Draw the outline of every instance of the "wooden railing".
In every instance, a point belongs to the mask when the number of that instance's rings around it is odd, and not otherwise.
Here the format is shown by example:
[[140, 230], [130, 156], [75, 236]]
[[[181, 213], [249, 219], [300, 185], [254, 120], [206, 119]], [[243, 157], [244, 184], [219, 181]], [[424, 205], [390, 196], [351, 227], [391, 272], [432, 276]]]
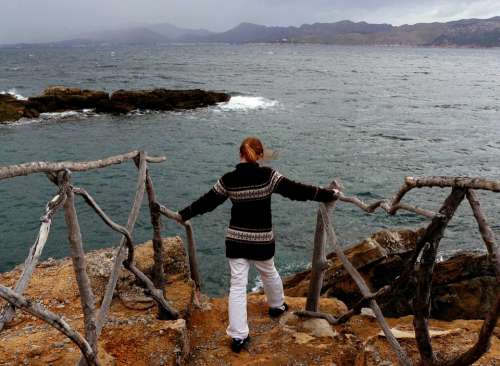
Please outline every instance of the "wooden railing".
[[[165, 157], [152, 157], [141, 151], [133, 151], [128, 153], [94, 161], [82, 162], [36, 162], [0, 167], [0, 180], [37, 173], [45, 173], [51, 182], [58, 186], [58, 193], [47, 203], [37, 238], [30, 250], [21, 275], [13, 289], [0, 285], [0, 297], [8, 302], [0, 314], [0, 332], [13, 317], [16, 307], [43, 320], [70, 338], [80, 349], [83, 356], [79, 364], [99, 365], [97, 344], [108, 315], [119, 272], [122, 265], [131, 272], [147, 287], [152, 298], [156, 301], [160, 319], [177, 319], [179, 315], [164, 296], [162, 289], [165, 284], [164, 261], [161, 231], [161, 215], [174, 220], [185, 227], [190, 274], [195, 286], [194, 302], [199, 303], [201, 282], [196, 255], [196, 245], [191, 222], [182, 222], [178, 214], [162, 205], [157, 201], [148, 163], [161, 163]], [[330, 187], [338, 190], [337, 200], [329, 204], [320, 204], [317, 217], [313, 254], [310, 286], [305, 310], [296, 312], [299, 316], [324, 318], [331, 324], [341, 324], [368, 305], [372, 309], [387, 339], [397, 356], [401, 365], [412, 365], [411, 360], [395, 338], [377, 303], [387, 301], [403, 283], [413, 276], [417, 277], [417, 291], [414, 303], [414, 327], [422, 364], [426, 366], [447, 366], [470, 365], [487, 352], [500, 311], [500, 292], [485, 319], [475, 345], [461, 355], [451, 360], [438, 361], [432, 349], [428, 327], [428, 320], [430, 316], [430, 302], [431, 280], [439, 243], [448, 224], [465, 196], [469, 202], [496, 273], [497, 282], [500, 286], [500, 253], [492, 231], [485, 218], [474, 190], [479, 189], [500, 193], [500, 182], [480, 178], [448, 177], [429, 177], [417, 178], [407, 177], [402, 187], [390, 200], [380, 200], [368, 205], [356, 197], [345, 196], [340, 185], [334, 181]], [[419, 239], [411, 257], [393, 283], [375, 291], [369, 288], [362, 277], [345, 255], [337, 240], [330, 213], [338, 202], [353, 204], [369, 214], [380, 208], [393, 215], [399, 210], [406, 210], [431, 219], [423, 236]], [[84, 335], [71, 328], [63, 318], [47, 309], [42, 305], [31, 301], [22, 296], [29, 283], [49, 235], [54, 214], [63, 207], [73, 264], [80, 295], [84, 321]], [[72, 185], [70, 171], [86, 171], [123, 163], [132, 159], [138, 169], [136, 192], [126, 226], [115, 223], [101, 208], [86, 190]], [[80, 196], [111, 229], [121, 234], [122, 238], [115, 252], [112, 271], [98, 312], [95, 308], [95, 299], [87, 273], [81, 234], [74, 202], [76, 196]], [[344, 314], [337, 318], [330, 314], [319, 312], [319, 304], [324, 272], [328, 266], [325, 248], [326, 238], [332, 246], [337, 256], [360, 290], [363, 298]], [[134, 265], [133, 231], [145, 193], [147, 193], [153, 233], [154, 263], [151, 280]], [[410, 190], [422, 187], [450, 187], [451, 192], [437, 213], [400, 202]]]
[[[30, 250], [20, 277], [13, 289], [0, 285], [0, 297], [8, 302], [0, 314], [0, 331], [12, 320], [16, 308], [27, 312], [50, 324], [71, 339], [81, 350], [83, 357], [79, 364], [99, 365], [97, 344], [99, 337], [106, 322], [115, 288], [122, 265], [144, 284], [157, 304], [160, 319], [178, 319], [179, 313], [164, 296], [163, 287], [165, 283], [164, 258], [161, 235], [161, 210], [168, 211], [157, 203], [152, 179], [149, 170], [148, 163], [158, 163], [164, 161], [166, 157], [152, 157], [141, 151], [133, 151], [128, 153], [94, 161], [80, 162], [36, 162], [0, 167], [0, 180], [14, 177], [39, 173], [45, 173], [51, 182], [58, 186], [58, 193], [47, 203], [37, 238]], [[67, 228], [72, 260], [81, 300], [84, 324], [84, 336], [76, 331], [60, 316], [50, 311], [40, 304], [30, 301], [22, 296], [30, 281], [49, 235], [54, 214], [62, 207]], [[74, 186], [71, 181], [71, 171], [86, 171], [103, 168], [133, 160], [138, 169], [138, 175], [135, 196], [126, 226], [119, 225], [110, 218], [85, 189]], [[113, 266], [99, 310], [96, 310], [95, 299], [86, 270], [85, 254], [75, 204], [75, 196], [80, 196], [111, 229], [121, 234], [122, 238], [115, 252]], [[135, 266], [132, 234], [144, 197], [147, 191], [153, 234], [154, 265], [151, 279]], [[188, 238], [191, 275], [196, 285], [197, 300], [200, 287], [200, 278], [196, 264], [194, 234], [190, 224], [185, 224]]]
[[[330, 187], [339, 190], [337, 200], [330, 204], [321, 204], [318, 210], [313, 253], [310, 285], [305, 310], [296, 312], [300, 316], [324, 318], [332, 324], [341, 324], [360, 311], [363, 306], [370, 306], [390, 345], [396, 354], [401, 365], [412, 365], [411, 360], [395, 338], [380, 309], [378, 302], [389, 301], [399, 287], [413, 276], [417, 279], [417, 290], [413, 304], [414, 318], [413, 322], [418, 349], [421, 357], [421, 364], [425, 366], [449, 366], [470, 365], [479, 359], [489, 348], [492, 335], [500, 313], [500, 290], [491, 308], [485, 318], [476, 342], [469, 350], [451, 360], [438, 360], [433, 352], [428, 325], [430, 314], [432, 275], [439, 244], [446, 228], [462, 201], [467, 198], [475, 218], [496, 274], [497, 288], [500, 288], [500, 251], [495, 242], [493, 233], [481, 209], [475, 190], [479, 189], [500, 193], [500, 181], [494, 181], [481, 178], [453, 177], [425, 177], [419, 178], [407, 177], [399, 191], [389, 200], [380, 200], [368, 205], [356, 197], [349, 197], [344, 195], [338, 182], [334, 181]], [[431, 219], [424, 233], [418, 240], [415, 248], [408, 262], [403, 265], [404, 270], [391, 284], [377, 290], [370, 289], [358, 271], [350, 262], [337, 241], [330, 212], [338, 202], [352, 203], [365, 212], [372, 213], [380, 207], [393, 216], [400, 208]], [[339, 259], [360, 290], [362, 299], [344, 314], [337, 318], [330, 314], [319, 312], [319, 304], [324, 272], [328, 267], [325, 249], [325, 235]], [[451, 192], [437, 213], [409, 205], [401, 202], [406, 193], [413, 189], [423, 187], [451, 187]]]

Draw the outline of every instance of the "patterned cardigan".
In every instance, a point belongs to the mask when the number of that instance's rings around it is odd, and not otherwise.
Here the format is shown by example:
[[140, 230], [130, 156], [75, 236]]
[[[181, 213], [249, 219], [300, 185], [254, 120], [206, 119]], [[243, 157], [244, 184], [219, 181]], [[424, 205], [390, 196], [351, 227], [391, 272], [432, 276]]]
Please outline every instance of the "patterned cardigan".
[[226, 174], [219, 179], [212, 189], [190, 205], [179, 212], [184, 221], [213, 210], [228, 198], [232, 201], [231, 218], [226, 234], [226, 256], [230, 258], [244, 258], [254, 260], [266, 260], [272, 258], [275, 252], [275, 243], [272, 225], [271, 206], [271, 194], [277, 193], [290, 199], [302, 201], [311, 200], [323, 202], [328, 202], [335, 198], [334, 191], [314, 186], [298, 183], [288, 179], [270, 167], [262, 167], [255, 163], [239, 163], [235, 170]]

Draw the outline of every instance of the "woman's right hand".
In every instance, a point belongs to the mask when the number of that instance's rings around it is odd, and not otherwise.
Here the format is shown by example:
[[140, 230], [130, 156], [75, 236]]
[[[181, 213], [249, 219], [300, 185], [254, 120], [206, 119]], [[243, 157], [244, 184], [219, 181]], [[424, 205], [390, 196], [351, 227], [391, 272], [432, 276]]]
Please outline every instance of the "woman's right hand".
[[178, 211], [174, 212], [173, 211], [173, 216], [172, 218], [180, 224], [182, 225], [186, 225], [187, 221], [184, 221], [182, 217], [179, 213]]

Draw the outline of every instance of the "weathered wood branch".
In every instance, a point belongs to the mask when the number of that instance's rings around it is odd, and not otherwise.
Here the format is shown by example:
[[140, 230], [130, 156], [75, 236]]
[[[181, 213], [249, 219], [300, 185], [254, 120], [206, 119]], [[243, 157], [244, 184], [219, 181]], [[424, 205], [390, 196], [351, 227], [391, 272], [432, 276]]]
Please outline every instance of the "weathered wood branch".
[[148, 202], [149, 206], [151, 223], [153, 227], [153, 239], [152, 239], [154, 254], [154, 263], [152, 272], [153, 282], [157, 288], [163, 288], [166, 282], [164, 267], [164, 254], [162, 237], [161, 232], [162, 226], [160, 213], [155, 204], [156, 202], [156, 196], [151, 176], [147, 170], [146, 175], [146, 189], [148, 197]]
[[167, 302], [163, 295], [163, 291], [156, 288], [151, 280], [142, 272], [137, 268], [133, 262], [129, 262], [128, 259], [124, 262], [124, 266], [134, 274], [139, 280], [145, 284], [152, 298], [158, 303], [159, 307], [159, 311], [158, 318], [164, 320], [174, 320], [179, 318], [179, 314], [176, 309]]
[[465, 196], [465, 189], [454, 187], [439, 211], [440, 215], [433, 220], [427, 229], [425, 235], [426, 239], [417, 274], [417, 286], [415, 298], [413, 302], [414, 314], [413, 322], [417, 344], [421, 357], [422, 365], [429, 366], [436, 364], [436, 358], [432, 348], [431, 339], [428, 327], [428, 320], [430, 316], [430, 309], [432, 278], [439, 243], [449, 222]]
[[[97, 342], [95, 304], [95, 299], [86, 270], [86, 263], [80, 228], [74, 203], [74, 193], [70, 188], [67, 193], [67, 197], [63, 207], [66, 224], [68, 231], [68, 240], [70, 245], [72, 261], [79, 290], [81, 304], [84, 316], [85, 337], [96, 355], [98, 350]], [[66, 177], [69, 181], [69, 172]]]
[[305, 310], [300, 310], [302, 311], [295, 311], [294, 314], [300, 317], [317, 318], [323, 319], [327, 320], [329, 324], [333, 325], [337, 325], [338, 323], [338, 319], [336, 319], [333, 315], [326, 313], [322, 312]]
[[364, 297], [351, 307], [347, 312], [343, 314], [337, 319], [337, 323], [340, 324], [344, 323], [348, 320], [353, 316], [360, 313], [361, 309], [367, 305], [371, 300], [381, 298], [390, 288], [390, 286], [384, 286], [374, 293], [372, 293], [368, 296]]
[[443, 188], [445, 187], [488, 190], [495, 192], [500, 192], [500, 181], [490, 180], [483, 178], [457, 177], [436, 176], [431, 176], [427, 177], [405, 177], [405, 183], [401, 186], [399, 190], [388, 203], [391, 208], [391, 214], [395, 212], [395, 208], [406, 194], [408, 192], [414, 188], [431, 187], [439, 187]]
[[490, 257], [490, 261], [494, 264], [497, 280], [500, 281], [500, 250], [498, 245], [496, 244], [494, 234], [485, 217], [481, 209], [479, 201], [476, 194], [472, 189], [468, 189], [466, 195], [476, 220], [482, 237], [487, 249], [488, 253]]
[[183, 222], [179, 214], [169, 209], [164, 206], [157, 203], [157, 207], [160, 213], [168, 218], [177, 222], [185, 227], [186, 233], [188, 252], [188, 256], [191, 278], [194, 282], [198, 292], [201, 288], [201, 278], [199, 272], [197, 257], [196, 244], [193, 230], [192, 225], [190, 221]]
[[[325, 243], [325, 231], [320, 211], [318, 210], [317, 214], [313, 250], [311, 273], [308, 294], [306, 302], [306, 311], [317, 313], [319, 310], [319, 300], [323, 283], [324, 272], [328, 268], [328, 264], [326, 256]], [[340, 190], [341, 188], [340, 184], [334, 180], [327, 188]], [[335, 201], [327, 206], [330, 209], [334, 207]]]
[[436, 214], [432, 211], [417, 207], [404, 203], [399, 203], [392, 205], [386, 200], [378, 200], [371, 204], [367, 204], [361, 200], [357, 197], [351, 196], [346, 196], [340, 193], [338, 199], [340, 201], [353, 204], [368, 213], [373, 213], [379, 208], [383, 209], [389, 214], [393, 215], [399, 210], [404, 210], [415, 213], [415, 214], [429, 218], [433, 218]]
[[95, 201], [91, 195], [84, 189], [77, 187], [73, 187], [73, 192], [78, 195], [83, 197], [85, 201], [97, 214], [104, 222], [108, 226], [113, 230], [120, 233], [120, 234], [124, 235], [127, 242], [132, 243], [132, 239], [130, 234], [128, 230], [124, 227], [120, 225], [115, 223], [100, 207]]
[[71, 328], [61, 317], [46, 309], [40, 304], [26, 299], [12, 290], [4, 286], [0, 285], [0, 297], [7, 301], [15, 307], [20, 309], [44, 321], [58, 330], [74, 342], [80, 349], [86, 361], [89, 366], [99, 366], [99, 362], [96, 354], [88, 342], [76, 331]]
[[[348, 272], [356, 283], [361, 292], [364, 297], [369, 297], [371, 292], [362, 277], [353, 265], [349, 261], [343, 252], [337, 241], [335, 233], [330, 223], [331, 219], [326, 204], [320, 204], [320, 210], [328, 241], [330, 242], [337, 256], [342, 263], [347, 272]], [[410, 366], [411, 362], [406, 353], [401, 347], [389, 327], [375, 299], [370, 300], [370, 306], [374, 313], [385, 335], [388, 342], [397, 355], [400, 364], [406, 366]]]
[[[106, 288], [98, 315], [96, 327], [97, 327], [97, 335], [99, 336], [105, 323], [106, 323], [109, 310], [121, 267], [127, 253], [126, 246], [126, 238], [123, 236], [117, 248], [113, 264], [113, 268], [109, 279]], [[138, 217], [144, 196], [147, 165], [144, 153], [139, 153], [139, 170], [136, 191], [132, 207], [128, 219], [126, 228], [131, 235]]]
[[186, 235], [188, 243], [188, 249], [189, 263], [191, 278], [194, 282], [197, 290], [200, 291], [201, 289], [201, 277], [199, 273], [198, 261], [197, 259], [196, 242], [194, 236], [193, 228], [190, 221], [188, 221], [185, 226], [186, 230]]
[[[19, 176], [23, 176], [36, 173], [45, 173], [56, 172], [64, 170], [79, 171], [86, 171], [123, 163], [128, 160], [138, 157], [139, 151], [133, 151], [131, 152], [93, 161], [75, 162], [70, 161], [56, 162], [45, 162], [47, 161], [31, 162], [22, 164], [0, 167], [0, 180]], [[165, 161], [166, 157], [146, 157], [147, 162], [156, 163]]]
[[313, 257], [312, 259], [311, 274], [307, 299], [305, 308], [307, 312], [317, 313], [319, 310], [319, 300], [323, 283], [324, 271], [328, 267], [325, 250], [325, 233], [320, 210], [318, 210], [316, 222], [316, 226], [314, 238]]
[[[37, 264], [49, 235], [53, 216], [56, 212], [64, 203], [66, 199], [66, 187], [65, 187], [59, 191], [59, 192], [52, 200], [47, 203], [44, 216], [41, 217], [41, 224], [36, 241], [30, 249], [28, 257], [25, 261], [23, 270], [19, 279], [14, 287], [14, 291], [19, 294], [22, 294], [30, 282], [33, 272]], [[6, 324], [12, 320], [15, 314], [15, 309], [9, 302], [4, 308], [0, 315], [0, 332]]]
[[[472, 364], [478, 360], [484, 353], [486, 353], [491, 345], [491, 339], [500, 315], [500, 291], [497, 296], [494, 304], [486, 316], [478, 336], [476, 343], [470, 349], [454, 359], [439, 363], [438, 366], [467, 366]], [[493, 232], [488, 224], [486, 219], [480, 207], [480, 204], [474, 191], [468, 188], [466, 195], [479, 227], [479, 229], [488, 251], [490, 259], [494, 266], [497, 279], [500, 287], [500, 266], [499, 262], [500, 258], [498, 246], [496, 245]]]
[[169, 318], [170, 319], [177, 319], [179, 315], [177, 311], [166, 301], [161, 290], [157, 289], [149, 278], [134, 265], [134, 247], [131, 235], [127, 229], [111, 220], [107, 215], [98, 205], [94, 200], [84, 189], [78, 188], [74, 188], [74, 192], [84, 198], [86, 202], [111, 229], [120, 233], [125, 237], [128, 250], [128, 258], [124, 263], [125, 267], [131, 271], [135, 276], [141, 280], [148, 289], [154, 299], [158, 304], [160, 308], [160, 313]]

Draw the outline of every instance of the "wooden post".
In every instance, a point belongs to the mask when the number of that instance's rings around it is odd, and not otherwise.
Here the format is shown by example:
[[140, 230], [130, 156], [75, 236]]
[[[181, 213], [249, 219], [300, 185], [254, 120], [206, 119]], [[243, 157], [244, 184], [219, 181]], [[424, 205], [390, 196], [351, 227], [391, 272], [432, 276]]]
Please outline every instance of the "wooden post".
[[[350, 262], [337, 241], [335, 233], [330, 223], [330, 218], [326, 204], [320, 204], [320, 210], [328, 240], [329, 240], [332, 245], [337, 256], [346, 270], [354, 280], [364, 297], [368, 297], [372, 296], [371, 292], [362, 277], [356, 269]], [[400, 364], [404, 366], [411, 366], [412, 364], [405, 351], [402, 349], [397, 340], [392, 333], [376, 301], [377, 300], [370, 300], [370, 306], [374, 313], [378, 322], [384, 333], [388, 342], [397, 355]]]
[[188, 243], [188, 249], [189, 263], [191, 278], [194, 282], [198, 292], [201, 291], [201, 278], [199, 273], [197, 257], [196, 246], [192, 225], [190, 221], [187, 221], [185, 227], [186, 231], [186, 235]]
[[72, 340], [80, 349], [86, 361], [89, 366], [99, 366], [99, 362], [96, 353], [86, 340], [76, 331], [74, 330], [59, 316], [46, 309], [39, 303], [30, 301], [8, 288], [4, 286], [0, 285], [0, 298], [4, 299], [14, 306], [44, 321], [58, 330]]
[[417, 285], [416, 296], [413, 303], [414, 313], [414, 317], [413, 322], [417, 344], [421, 357], [422, 365], [426, 366], [436, 364], [436, 359], [432, 347], [430, 334], [428, 328], [428, 320], [430, 316], [430, 303], [431, 297], [432, 275], [439, 244], [445, 229], [460, 204], [465, 196], [465, 189], [461, 188], [453, 188], [451, 193], [445, 201], [439, 211], [440, 215], [434, 218], [426, 231], [424, 236], [426, 240], [417, 275]]
[[325, 250], [325, 232], [320, 210], [318, 210], [317, 214], [313, 253], [311, 273], [305, 310], [311, 312], [319, 312], [319, 300], [323, 283], [324, 272], [328, 267], [328, 265]]
[[500, 280], [500, 250], [498, 246], [495, 242], [494, 234], [485, 217], [481, 209], [479, 201], [476, 194], [472, 189], [468, 189], [466, 195], [476, 220], [482, 237], [487, 249], [490, 259], [494, 266], [498, 282]]
[[[68, 231], [68, 238], [71, 250], [71, 255], [77, 283], [79, 289], [81, 304], [84, 316], [85, 333], [85, 337], [96, 355], [98, 351], [97, 340], [95, 310], [95, 299], [86, 270], [85, 254], [83, 248], [81, 233], [74, 204], [74, 193], [70, 188], [67, 192], [67, 198], [63, 206], [65, 219]], [[66, 172], [65, 177], [69, 183], [69, 172]]]
[[153, 227], [153, 238], [154, 262], [152, 274], [153, 282], [156, 288], [164, 289], [166, 281], [164, 270], [164, 254], [161, 230], [162, 229], [161, 216], [155, 204], [156, 202], [156, 196], [152, 180], [148, 171], [146, 171], [146, 187], [150, 212], [151, 223]]
[[196, 286], [198, 290], [201, 289], [201, 281], [199, 273], [197, 257], [196, 252], [196, 244], [193, 230], [192, 225], [190, 221], [183, 222], [179, 214], [169, 209], [162, 205], [158, 204], [158, 208], [160, 213], [168, 218], [173, 220], [183, 225], [184, 225], [186, 232], [188, 252], [188, 258], [189, 262], [191, 279], [194, 281]]

